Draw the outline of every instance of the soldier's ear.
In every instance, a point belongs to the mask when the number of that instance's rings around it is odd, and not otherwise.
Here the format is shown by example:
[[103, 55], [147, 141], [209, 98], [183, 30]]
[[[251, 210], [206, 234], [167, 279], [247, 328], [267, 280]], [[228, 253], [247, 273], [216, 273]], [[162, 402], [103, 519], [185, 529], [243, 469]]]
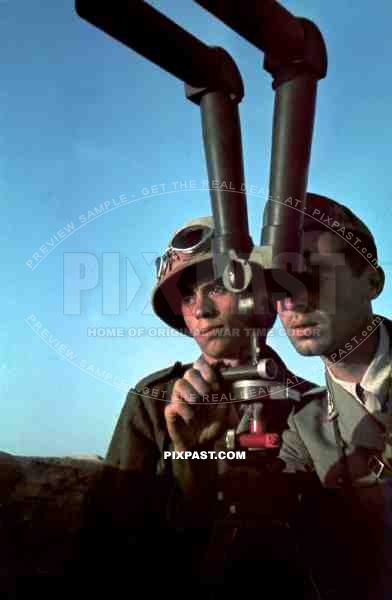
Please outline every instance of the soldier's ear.
[[385, 279], [385, 274], [382, 268], [379, 265], [376, 270], [372, 269], [369, 275], [369, 283], [370, 299], [373, 300], [377, 298], [381, 293], [384, 287]]

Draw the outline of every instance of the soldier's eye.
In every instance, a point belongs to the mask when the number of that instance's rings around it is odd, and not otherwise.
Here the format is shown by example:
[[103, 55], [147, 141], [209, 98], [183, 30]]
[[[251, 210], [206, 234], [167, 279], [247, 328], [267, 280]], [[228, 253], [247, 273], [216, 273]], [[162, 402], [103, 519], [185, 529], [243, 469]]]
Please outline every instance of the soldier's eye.
[[210, 295], [219, 295], [227, 293], [227, 292], [226, 288], [222, 285], [217, 284], [212, 288], [211, 289], [209, 292]]
[[194, 302], [195, 296], [191, 294], [189, 295], [187, 295], [183, 296], [182, 301], [184, 305], [192, 305]]

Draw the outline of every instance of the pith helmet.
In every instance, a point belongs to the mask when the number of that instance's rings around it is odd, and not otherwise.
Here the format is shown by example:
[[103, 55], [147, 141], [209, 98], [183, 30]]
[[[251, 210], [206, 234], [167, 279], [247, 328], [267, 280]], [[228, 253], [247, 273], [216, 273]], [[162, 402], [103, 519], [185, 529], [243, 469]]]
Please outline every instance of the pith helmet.
[[182, 316], [181, 307], [181, 296], [178, 286], [183, 277], [193, 276], [196, 280], [206, 273], [213, 277], [213, 256], [211, 248], [211, 242], [214, 232], [214, 226], [212, 216], [196, 218], [174, 232], [162, 257], [156, 259], [157, 275], [157, 281], [152, 293], [152, 305], [155, 312], [160, 318], [170, 326], [184, 334], [190, 335]]

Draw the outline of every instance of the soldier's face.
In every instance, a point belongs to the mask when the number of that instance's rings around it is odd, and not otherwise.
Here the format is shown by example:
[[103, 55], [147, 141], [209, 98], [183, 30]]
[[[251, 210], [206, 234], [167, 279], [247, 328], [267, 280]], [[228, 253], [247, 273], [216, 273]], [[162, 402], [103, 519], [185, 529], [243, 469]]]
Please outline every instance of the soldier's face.
[[185, 324], [207, 359], [215, 360], [240, 358], [243, 351], [248, 347], [250, 339], [249, 334], [249, 326], [238, 313], [238, 295], [231, 293], [225, 289], [222, 283], [206, 280], [199, 284], [190, 284], [182, 292], [182, 303], [181, 308]]
[[359, 275], [353, 271], [343, 252], [344, 243], [335, 233], [314, 231], [304, 233], [304, 246], [308, 275], [303, 278], [303, 284], [291, 295], [277, 302], [277, 310], [291, 342], [299, 353], [310, 356], [316, 355], [327, 356], [338, 350], [344, 350], [347, 344], [368, 321], [371, 311], [369, 284], [369, 268]]

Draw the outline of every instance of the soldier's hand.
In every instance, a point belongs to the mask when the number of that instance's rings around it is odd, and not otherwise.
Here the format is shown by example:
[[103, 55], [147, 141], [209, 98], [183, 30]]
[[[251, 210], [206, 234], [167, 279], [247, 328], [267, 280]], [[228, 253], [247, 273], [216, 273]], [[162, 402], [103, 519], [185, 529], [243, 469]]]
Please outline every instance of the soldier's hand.
[[205, 444], [212, 444], [221, 436], [227, 425], [230, 405], [226, 402], [219, 402], [219, 395], [217, 403], [212, 401], [211, 395], [218, 393], [220, 388], [216, 373], [212, 367], [202, 358], [194, 363], [193, 367], [187, 370], [181, 379], [177, 380], [173, 388], [171, 400], [165, 410], [165, 418], [168, 432], [176, 450], [189, 450]]

